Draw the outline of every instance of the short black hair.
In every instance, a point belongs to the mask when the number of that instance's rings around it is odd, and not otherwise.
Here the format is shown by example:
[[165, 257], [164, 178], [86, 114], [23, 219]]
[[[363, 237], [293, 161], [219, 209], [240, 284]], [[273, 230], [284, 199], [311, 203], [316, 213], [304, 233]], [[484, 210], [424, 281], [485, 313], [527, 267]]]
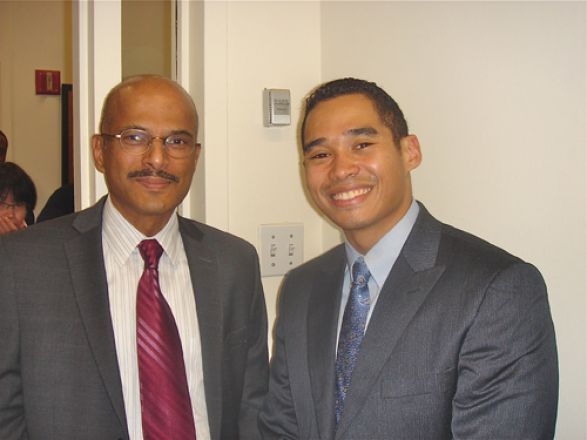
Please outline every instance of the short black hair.
[[304, 143], [304, 131], [308, 115], [320, 102], [344, 95], [357, 94], [362, 94], [372, 101], [382, 121], [391, 131], [395, 143], [398, 145], [401, 139], [409, 134], [407, 122], [399, 106], [396, 101], [374, 82], [370, 82], [365, 80], [348, 77], [324, 83], [313, 90], [305, 100], [305, 105], [301, 129], [301, 135], [302, 143]]
[[8, 145], [8, 140], [6, 136], [2, 130], [0, 130], [0, 157], [6, 158], [5, 157], [7, 153]]
[[28, 212], [32, 213], [36, 205], [37, 199], [37, 193], [34, 183], [28, 174], [19, 166], [12, 162], [0, 163], [0, 201], [4, 201], [11, 192], [15, 203], [25, 203]]

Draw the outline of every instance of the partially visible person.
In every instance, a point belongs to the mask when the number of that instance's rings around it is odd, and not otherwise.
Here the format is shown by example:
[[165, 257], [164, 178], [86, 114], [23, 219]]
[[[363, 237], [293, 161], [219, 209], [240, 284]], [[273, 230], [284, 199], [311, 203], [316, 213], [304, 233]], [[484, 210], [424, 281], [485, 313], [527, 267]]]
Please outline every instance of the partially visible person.
[[37, 223], [63, 216], [74, 212], [74, 184], [65, 184], [56, 190], [49, 198], [37, 218]]
[[0, 235], [20, 230], [25, 228], [34, 222], [34, 210], [37, 199], [36, 189], [34, 183], [30, 177], [21, 167], [14, 163], [10, 162], [4, 162], [0, 164]]
[[6, 160], [7, 151], [8, 147], [8, 140], [5, 134], [0, 130], [0, 163], [4, 163]]

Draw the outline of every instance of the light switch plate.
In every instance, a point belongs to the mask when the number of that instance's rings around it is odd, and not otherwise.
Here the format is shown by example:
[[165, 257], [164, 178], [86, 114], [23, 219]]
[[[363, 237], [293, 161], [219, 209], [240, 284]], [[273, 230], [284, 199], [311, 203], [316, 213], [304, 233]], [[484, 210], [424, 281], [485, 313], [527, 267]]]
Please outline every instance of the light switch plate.
[[303, 259], [303, 224], [281, 224], [259, 225], [259, 234], [261, 246], [261, 276], [280, 276], [302, 263]]

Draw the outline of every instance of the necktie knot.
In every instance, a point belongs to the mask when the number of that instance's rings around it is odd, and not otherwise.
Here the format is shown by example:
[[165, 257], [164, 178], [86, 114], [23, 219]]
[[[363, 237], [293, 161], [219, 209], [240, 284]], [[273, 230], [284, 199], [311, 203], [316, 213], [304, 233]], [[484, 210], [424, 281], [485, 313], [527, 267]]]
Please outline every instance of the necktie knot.
[[364, 257], [359, 257], [354, 263], [352, 267], [352, 283], [354, 284], [363, 285], [367, 284], [369, 280], [371, 275], [367, 266], [363, 258]]
[[138, 246], [141, 255], [145, 263], [145, 268], [155, 269], [158, 267], [158, 263], [163, 251], [162, 247], [157, 240], [153, 239], [147, 239], [140, 242]]

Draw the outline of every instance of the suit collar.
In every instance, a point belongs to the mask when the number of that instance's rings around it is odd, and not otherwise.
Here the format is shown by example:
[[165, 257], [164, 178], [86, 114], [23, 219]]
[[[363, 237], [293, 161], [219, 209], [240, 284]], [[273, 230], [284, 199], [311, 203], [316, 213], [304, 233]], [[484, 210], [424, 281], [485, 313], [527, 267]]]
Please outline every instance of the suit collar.
[[[386, 233], [379, 240], [363, 257], [370, 271], [371, 277], [379, 289], [382, 287], [403, 247], [417, 219], [420, 207], [416, 201], [414, 200], [406, 213], [394, 227]], [[348, 268], [350, 269], [355, 261], [361, 254], [354, 249], [351, 243], [345, 240], [345, 246]], [[375, 292], [371, 292], [372, 299]]]
[[[103, 197], [97, 204], [76, 214], [72, 225], [80, 234], [65, 244], [65, 250], [70, 266], [75, 299], [78, 305], [88, 341], [113, 406], [122, 426], [126, 431], [127, 425], [109, 304], [107, 280], [105, 270], [102, 243], [102, 213], [106, 197]], [[222, 361], [222, 327], [221, 298], [209, 292], [218, 292], [218, 267], [217, 258], [214, 251], [203, 243], [204, 234], [195, 222], [179, 217], [179, 227], [188, 261], [194, 292], [202, 345], [202, 354], [205, 391], [212, 439], [220, 438], [222, 409], [222, 388], [220, 372]]]
[[438, 256], [442, 229], [442, 224], [431, 215], [422, 203], [418, 202], [420, 209], [416, 222], [402, 250], [402, 254], [413, 271], [417, 272], [432, 268], [436, 264]]
[[92, 230], [97, 227], [101, 228], [102, 220], [102, 212], [107, 196], [103, 196], [96, 204], [77, 213], [74, 218], [72, 224], [73, 228], [82, 234]]
[[219, 294], [220, 290], [219, 285], [220, 279], [218, 258], [215, 251], [205, 244], [203, 232], [195, 222], [179, 217], [179, 226], [188, 262], [196, 304], [196, 310], [201, 341], [204, 384], [211, 439], [219, 439], [221, 434], [222, 406], [222, 379], [221, 375], [223, 340], [223, 329], [222, 298]]
[[339, 245], [323, 257], [325, 261], [321, 263], [321, 267], [312, 286], [308, 307], [307, 337], [308, 351], [308, 365], [312, 390], [312, 394], [320, 438], [329, 439], [334, 429], [334, 402], [335, 366], [338, 314], [341, 298], [341, 292], [346, 261], [344, 245]]
[[94, 357], [99, 373], [102, 377], [109, 397], [123, 429], [127, 431], [127, 425], [118, 364], [109, 306], [108, 291], [103, 255], [101, 231], [102, 210], [105, 198], [103, 198], [95, 205], [77, 214], [72, 223], [73, 228], [77, 230], [80, 234], [65, 243], [65, 252], [69, 264], [74, 296], [78, 306], [88, 342]]

